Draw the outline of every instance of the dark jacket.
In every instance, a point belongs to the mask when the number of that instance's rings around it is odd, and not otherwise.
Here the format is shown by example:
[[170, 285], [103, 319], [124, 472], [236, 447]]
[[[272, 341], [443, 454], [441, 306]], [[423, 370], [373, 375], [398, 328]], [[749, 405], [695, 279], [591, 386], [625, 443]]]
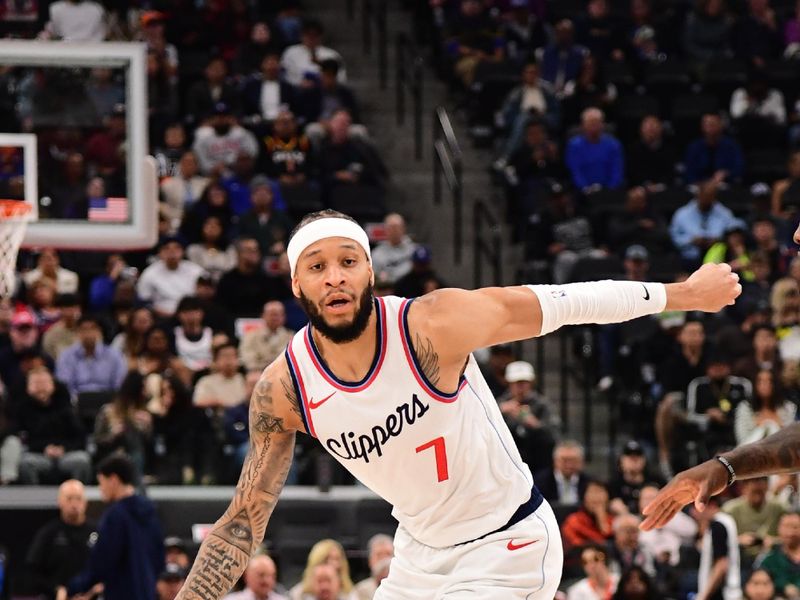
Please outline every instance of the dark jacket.
[[[256, 115], [263, 116], [261, 103], [262, 85], [264, 81], [261, 77], [255, 77], [246, 82], [242, 90], [242, 111], [245, 116]], [[296, 111], [297, 109], [298, 93], [295, 87], [285, 81], [279, 80], [280, 100], [281, 104], [288, 105], [291, 110]]]
[[116, 502], [107, 509], [99, 523], [97, 541], [91, 551], [87, 568], [71, 580], [68, 590], [70, 596], [86, 591], [99, 581], [105, 585], [105, 600], [156, 600], [156, 581], [164, 565], [163, 535], [154, 504], [148, 499], [136, 494]]
[[[534, 478], [535, 484], [546, 500], [552, 503], [560, 503], [558, 488], [553, 469], [546, 469], [537, 473]], [[584, 492], [588, 483], [589, 479], [584, 473], [579, 473], [578, 486], [578, 498], [583, 497]]]
[[84, 432], [79, 420], [72, 407], [69, 395], [65, 387], [61, 384], [57, 384], [49, 404], [45, 405], [26, 395], [20, 406], [17, 426], [21, 436], [31, 452], [40, 453], [44, 451], [45, 447], [52, 444], [64, 446], [67, 451], [83, 449], [85, 445]]
[[[319, 121], [325, 107], [324, 100], [325, 93], [319, 85], [305, 91], [300, 95], [298, 109], [305, 122], [314, 122]], [[339, 109], [347, 110], [350, 114], [354, 123], [361, 123], [359, 108], [354, 94], [348, 87], [341, 84], [337, 84], [335, 90], [329, 93], [339, 105]], [[325, 118], [331, 118], [329, 113]]]
[[55, 589], [59, 586], [64, 585], [83, 568], [89, 558], [92, 535], [95, 530], [94, 524], [89, 522], [76, 526], [66, 524], [60, 517], [46, 524], [36, 532], [26, 558], [26, 567], [32, 591], [45, 594], [48, 599], [55, 597]]

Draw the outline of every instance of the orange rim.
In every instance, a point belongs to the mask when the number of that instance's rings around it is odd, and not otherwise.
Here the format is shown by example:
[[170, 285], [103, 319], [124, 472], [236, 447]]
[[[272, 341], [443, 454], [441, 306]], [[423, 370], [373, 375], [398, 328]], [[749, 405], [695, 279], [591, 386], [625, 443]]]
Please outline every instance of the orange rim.
[[25, 218], [30, 214], [32, 206], [24, 201], [18, 200], [0, 199], [0, 219], [4, 220], [18, 218]]

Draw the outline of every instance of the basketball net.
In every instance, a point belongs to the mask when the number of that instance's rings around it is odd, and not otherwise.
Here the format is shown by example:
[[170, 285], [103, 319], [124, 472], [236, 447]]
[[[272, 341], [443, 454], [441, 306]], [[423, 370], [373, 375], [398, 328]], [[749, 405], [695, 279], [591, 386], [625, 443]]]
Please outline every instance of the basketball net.
[[10, 200], [0, 200], [0, 298], [8, 298], [15, 292], [16, 276], [16, 264], [18, 251], [25, 235], [27, 224], [31, 216], [31, 206], [24, 201]]

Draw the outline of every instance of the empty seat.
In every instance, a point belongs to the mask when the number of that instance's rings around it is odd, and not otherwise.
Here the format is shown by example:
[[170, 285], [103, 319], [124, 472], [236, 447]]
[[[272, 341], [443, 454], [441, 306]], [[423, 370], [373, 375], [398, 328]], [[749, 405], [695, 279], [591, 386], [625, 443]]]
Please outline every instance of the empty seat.
[[715, 95], [720, 103], [727, 104], [734, 90], [746, 84], [748, 77], [747, 66], [743, 61], [736, 59], [720, 59], [710, 62], [703, 81], [703, 86], [706, 92]]
[[693, 195], [685, 189], [677, 187], [670, 187], [651, 194], [649, 198], [649, 205], [666, 218], [671, 218], [672, 214], [679, 208], [684, 205], [692, 199]]
[[671, 104], [670, 116], [678, 145], [683, 146], [699, 135], [701, 117], [705, 114], [718, 112], [720, 104], [716, 96], [704, 93], [685, 94], [674, 97]]
[[641, 121], [646, 116], [659, 114], [660, 107], [658, 99], [648, 95], [633, 94], [621, 96], [617, 99], [615, 109], [617, 129], [617, 135], [620, 139], [625, 140], [636, 139]]
[[719, 190], [717, 196], [718, 200], [738, 216], [743, 217], [747, 215], [752, 211], [753, 205], [753, 197], [748, 188], [740, 186], [733, 186], [726, 189]]
[[800, 89], [800, 83], [797, 78], [800, 78], [800, 70], [795, 60], [773, 60], [766, 63], [764, 71], [771, 86], [780, 90], [783, 94], [785, 100], [795, 97]]
[[359, 222], [374, 222], [381, 221], [385, 215], [386, 211], [384, 199], [384, 193], [380, 188], [360, 184], [336, 186], [332, 191], [330, 197], [330, 207], [351, 216]]
[[784, 151], [778, 148], [757, 149], [748, 153], [745, 163], [747, 173], [746, 178], [748, 183], [764, 182], [770, 184], [779, 179], [786, 176], [786, 156]]
[[613, 84], [621, 93], [632, 91], [636, 84], [636, 80], [630, 67], [626, 62], [622, 61], [609, 60], [604, 63], [603, 68], [603, 72], [606, 82]]
[[280, 185], [280, 191], [286, 203], [290, 216], [296, 221], [300, 221], [307, 213], [318, 211], [324, 208], [319, 187], [308, 183], [291, 186]]
[[679, 93], [684, 93], [688, 91], [691, 84], [691, 77], [685, 64], [677, 60], [672, 59], [648, 65], [645, 72], [644, 83], [649, 93], [657, 97], [662, 98], [673, 96]]
[[594, 281], [618, 278], [624, 271], [622, 262], [617, 256], [608, 256], [600, 258], [588, 257], [579, 259], [571, 271], [570, 278], [571, 282]]

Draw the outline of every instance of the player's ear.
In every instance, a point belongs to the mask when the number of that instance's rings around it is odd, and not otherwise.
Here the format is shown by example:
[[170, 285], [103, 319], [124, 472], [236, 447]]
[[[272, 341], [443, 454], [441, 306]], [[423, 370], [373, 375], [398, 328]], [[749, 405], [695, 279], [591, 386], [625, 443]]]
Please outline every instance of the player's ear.
[[292, 290], [293, 294], [296, 298], [300, 298], [301, 294], [301, 292], [297, 276], [295, 275], [296, 276], [292, 276], [291, 281]]

